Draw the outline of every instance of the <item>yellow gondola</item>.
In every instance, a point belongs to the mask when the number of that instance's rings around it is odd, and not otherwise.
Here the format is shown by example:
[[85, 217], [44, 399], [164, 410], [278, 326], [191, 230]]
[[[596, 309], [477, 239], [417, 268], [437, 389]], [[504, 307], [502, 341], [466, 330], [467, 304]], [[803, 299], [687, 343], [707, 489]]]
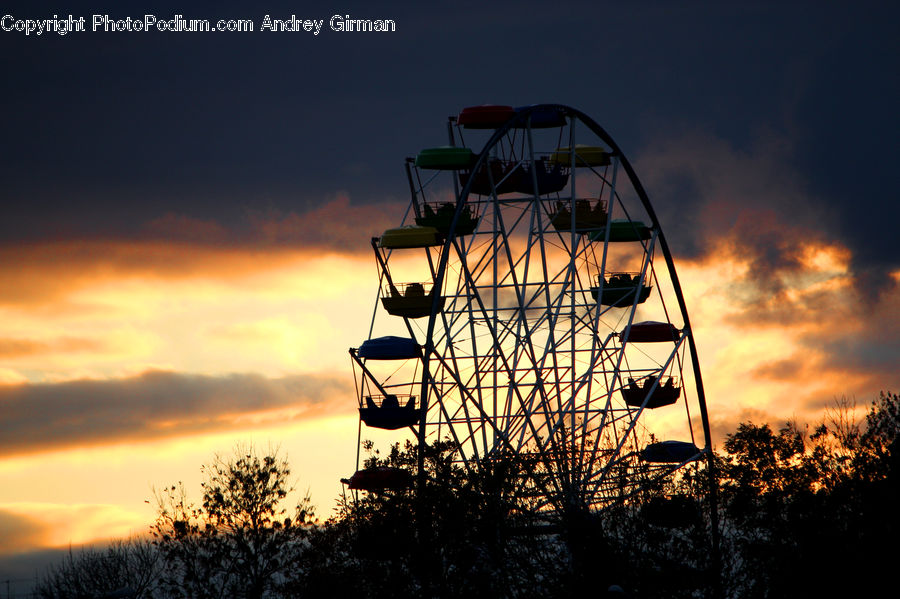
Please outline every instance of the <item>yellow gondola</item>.
[[389, 229], [381, 236], [379, 243], [380, 247], [389, 249], [416, 248], [436, 246], [441, 244], [442, 240], [438, 230], [433, 227], [412, 225], [397, 228]]
[[[608, 151], [601, 147], [575, 144], [575, 167], [591, 167], [606, 166], [610, 164], [610, 155]], [[563, 147], [556, 150], [550, 157], [550, 164], [559, 164], [569, 166], [572, 164], [572, 156], [570, 147]]]
[[[425, 284], [416, 282], [404, 284], [387, 285], [381, 298], [382, 305], [389, 314], [409, 318], [420, 318], [430, 316], [434, 298], [434, 288], [426, 293]], [[444, 308], [444, 297], [440, 295], [437, 299], [437, 313]]]

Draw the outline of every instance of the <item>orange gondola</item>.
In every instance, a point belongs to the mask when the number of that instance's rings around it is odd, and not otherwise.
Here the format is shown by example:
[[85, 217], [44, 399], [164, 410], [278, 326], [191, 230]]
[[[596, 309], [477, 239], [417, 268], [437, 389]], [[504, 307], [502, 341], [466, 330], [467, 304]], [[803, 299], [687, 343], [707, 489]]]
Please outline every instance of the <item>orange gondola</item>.
[[420, 419], [422, 411], [416, 407], [416, 396], [409, 396], [406, 402], [401, 405], [399, 395], [390, 394], [381, 396], [365, 396], [365, 407], [359, 408], [360, 417], [367, 426], [387, 430], [395, 430], [415, 425]]
[[634, 407], [644, 407], [653, 409], [674, 404], [680, 396], [681, 388], [674, 377], [667, 377], [666, 383], [661, 383], [654, 390], [653, 387], [656, 382], [656, 377], [650, 376], [645, 378], [643, 384], [639, 385], [634, 379], [629, 378], [627, 384], [620, 389], [627, 405]]

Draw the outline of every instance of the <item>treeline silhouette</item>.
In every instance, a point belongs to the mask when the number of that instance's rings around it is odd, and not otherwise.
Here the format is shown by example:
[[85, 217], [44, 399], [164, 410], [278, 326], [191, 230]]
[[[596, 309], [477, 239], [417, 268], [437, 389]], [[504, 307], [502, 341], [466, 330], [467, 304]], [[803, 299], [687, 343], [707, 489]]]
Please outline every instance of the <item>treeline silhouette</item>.
[[[201, 503], [193, 504], [180, 484], [158, 492], [158, 516], [149, 538], [116, 542], [106, 548], [73, 552], [43, 575], [33, 593], [40, 598], [146, 598], [441, 597], [541, 598], [584, 596], [620, 596], [616, 584], [632, 598], [727, 597], [754, 598], [862, 596], [892, 588], [897, 554], [900, 396], [882, 392], [861, 421], [855, 420], [852, 402], [839, 401], [818, 426], [805, 430], [790, 422], [776, 431], [767, 424], [742, 423], [726, 440], [714, 467], [719, 509], [719, 554], [715, 556], [708, 508], [710, 499], [707, 465], [698, 463], [684, 469], [676, 479], [645, 489], [599, 514], [571, 507], [551, 521], [537, 506], [540, 486], [521, 482], [539, 480], [539, 466], [511, 455], [473, 473], [453, 461], [454, 446], [446, 441], [427, 447], [427, 484], [420, 490], [360, 494], [359, 501], [342, 500], [336, 516], [317, 523], [308, 497], [288, 508], [290, 470], [284, 458], [242, 450], [206, 465]], [[415, 447], [395, 445], [387, 456], [372, 452], [367, 465], [416, 469]]]

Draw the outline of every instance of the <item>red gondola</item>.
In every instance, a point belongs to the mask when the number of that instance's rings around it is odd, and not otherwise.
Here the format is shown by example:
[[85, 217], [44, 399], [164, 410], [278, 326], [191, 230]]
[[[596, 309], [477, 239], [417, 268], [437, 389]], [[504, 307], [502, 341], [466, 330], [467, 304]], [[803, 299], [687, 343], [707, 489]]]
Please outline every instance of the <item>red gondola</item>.
[[412, 483], [412, 475], [407, 470], [393, 467], [378, 467], [358, 471], [348, 479], [341, 479], [342, 483], [347, 484], [349, 489], [373, 492], [381, 492], [387, 490], [399, 490], [409, 488]]
[[[672, 323], [651, 321], [645, 321], [632, 324], [627, 339], [630, 342], [670, 342], [677, 341], [680, 335], [680, 331]], [[624, 342], [626, 330], [617, 333], [620, 341]]]
[[515, 115], [515, 111], [512, 106], [498, 105], [483, 105], [464, 108], [457, 117], [457, 123], [465, 128], [478, 129], [496, 129], [504, 124]]

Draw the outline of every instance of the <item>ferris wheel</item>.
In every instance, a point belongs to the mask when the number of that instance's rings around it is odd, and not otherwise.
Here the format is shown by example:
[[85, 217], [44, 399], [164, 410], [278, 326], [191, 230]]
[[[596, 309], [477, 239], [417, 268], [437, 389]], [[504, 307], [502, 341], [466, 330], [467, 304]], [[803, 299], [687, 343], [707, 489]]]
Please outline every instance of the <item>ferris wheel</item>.
[[[632, 167], [610, 136], [587, 115], [563, 105], [536, 105], [524, 107], [482, 106], [466, 108], [448, 122], [449, 145], [427, 148], [405, 162], [411, 201], [400, 225], [371, 239], [379, 276], [379, 294], [368, 336], [350, 352], [356, 376], [362, 439], [406, 430], [422, 444], [448, 439], [454, 443], [459, 460], [472, 469], [498, 456], [517, 455], [541, 466], [540, 505], [551, 511], [575, 503], [597, 510], [622, 499], [711, 454], [709, 425], [696, 349], [681, 288], [659, 221]], [[377, 491], [408, 485], [412, 479], [408, 471], [359, 469], [348, 481], [350, 488]]]

